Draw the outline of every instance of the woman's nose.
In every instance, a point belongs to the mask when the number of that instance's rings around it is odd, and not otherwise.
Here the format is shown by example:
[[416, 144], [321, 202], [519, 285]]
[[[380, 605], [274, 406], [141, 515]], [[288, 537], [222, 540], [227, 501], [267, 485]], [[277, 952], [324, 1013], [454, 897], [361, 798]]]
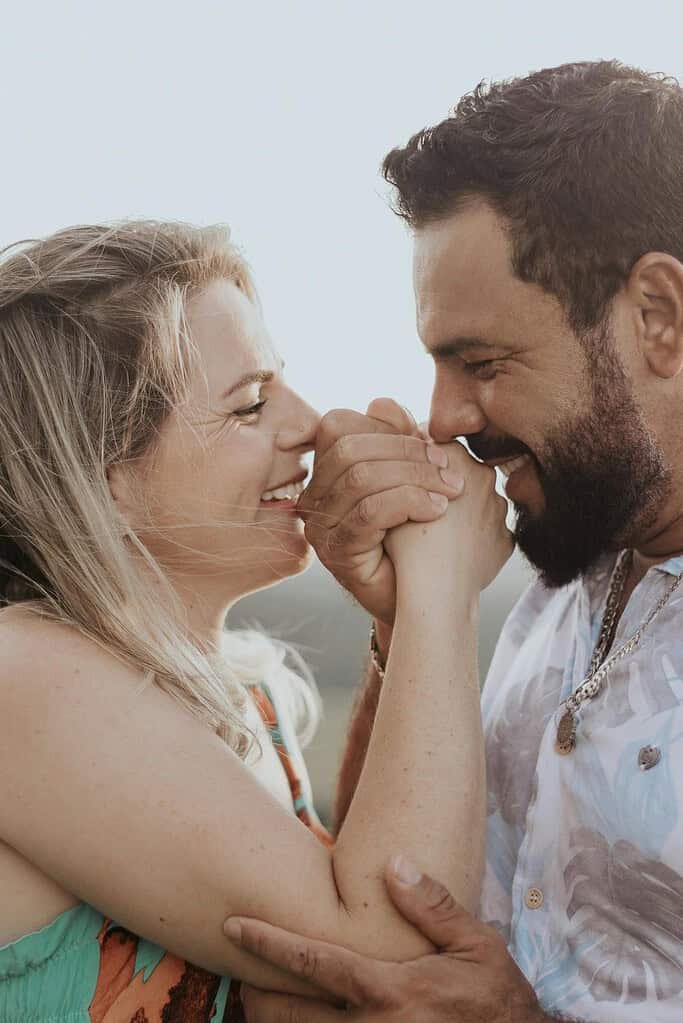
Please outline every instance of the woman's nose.
[[290, 450], [296, 448], [311, 450], [315, 447], [315, 439], [321, 416], [314, 408], [297, 395], [295, 395], [296, 407], [288, 410], [287, 419], [280, 430], [278, 436], [278, 444], [284, 450]]

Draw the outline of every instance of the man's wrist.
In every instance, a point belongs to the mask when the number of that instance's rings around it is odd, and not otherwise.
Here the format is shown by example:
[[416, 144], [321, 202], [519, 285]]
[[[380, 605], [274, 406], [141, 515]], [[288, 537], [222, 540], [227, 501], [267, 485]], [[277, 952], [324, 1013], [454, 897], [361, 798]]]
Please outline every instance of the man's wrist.
[[386, 665], [390, 648], [393, 631], [393, 627], [380, 620], [375, 618], [373, 622], [378, 656], [382, 666]]

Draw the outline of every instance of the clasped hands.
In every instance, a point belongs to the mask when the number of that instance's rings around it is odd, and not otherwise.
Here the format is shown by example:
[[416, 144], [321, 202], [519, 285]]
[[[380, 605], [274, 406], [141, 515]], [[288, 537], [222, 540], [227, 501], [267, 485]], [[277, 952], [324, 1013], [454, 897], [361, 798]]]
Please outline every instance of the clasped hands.
[[[226, 920], [226, 935], [245, 949], [300, 978], [307, 978], [320, 992], [319, 1000], [242, 988], [242, 998], [248, 1023], [330, 1023], [334, 1020], [418, 1023], [537, 1023], [545, 1018], [529, 985], [514, 963], [497, 932], [469, 915], [436, 880], [417, 874], [403, 861], [404, 877], [388, 867], [386, 879], [388, 891], [399, 911], [431, 940], [437, 952], [408, 963], [379, 962], [327, 943], [294, 935], [255, 919]], [[298, 505], [306, 536], [325, 566], [377, 621], [387, 644], [395, 614], [396, 586], [394, 567], [383, 542], [387, 533], [407, 522], [429, 522], [441, 518], [450, 502], [466, 490], [469, 473], [489, 473], [493, 484], [493, 470], [477, 464], [462, 445], [439, 446], [433, 443], [406, 410], [388, 398], [373, 400], [366, 415], [342, 409], [325, 415], [317, 435], [313, 476]]]
[[463, 493], [468, 472], [477, 471], [493, 474], [493, 470], [477, 464], [461, 444], [435, 445], [405, 409], [389, 398], [379, 398], [370, 403], [366, 415], [349, 410], [336, 410], [324, 416], [316, 438], [314, 471], [297, 507], [305, 525], [305, 535], [323, 564], [377, 621], [391, 627], [394, 619], [396, 595], [395, 570], [383, 544], [387, 532], [409, 521], [427, 523], [442, 517], [450, 501]]

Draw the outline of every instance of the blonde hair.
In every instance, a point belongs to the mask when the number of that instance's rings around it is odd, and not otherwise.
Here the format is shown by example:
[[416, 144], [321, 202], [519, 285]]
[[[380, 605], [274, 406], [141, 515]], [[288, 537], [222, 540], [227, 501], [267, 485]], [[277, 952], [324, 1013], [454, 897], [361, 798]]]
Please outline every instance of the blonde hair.
[[[182, 629], [183, 604], [159, 562], [123, 523], [109, 488], [107, 468], [154, 454], [159, 431], [167, 417], [185, 401], [196, 361], [185, 317], [188, 300], [213, 280], [231, 280], [253, 303], [258, 301], [249, 269], [225, 225], [201, 227], [175, 222], [132, 220], [62, 229], [43, 240], [20, 241], [1, 252], [0, 276], [0, 604], [18, 603], [47, 619], [68, 624], [143, 673], [143, 684], [153, 681], [214, 730], [241, 756], [245, 756], [253, 738], [244, 721], [245, 683], [281, 683], [296, 706], [303, 742], [311, 736], [318, 714], [317, 694], [300, 659], [295, 673], [287, 664], [287, 648], [253, 632], [226, 632], [222, 652], [203, 651]], [[126, 544], [126, 537], [163, 591], [164, 601], [146, 583]]]

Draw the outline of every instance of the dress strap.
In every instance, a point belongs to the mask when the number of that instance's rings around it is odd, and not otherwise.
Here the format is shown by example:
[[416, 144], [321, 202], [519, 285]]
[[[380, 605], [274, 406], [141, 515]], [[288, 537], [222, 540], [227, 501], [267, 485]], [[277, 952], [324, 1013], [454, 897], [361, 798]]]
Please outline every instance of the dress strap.
[[322, 843], [329, 847], [334, 844], [334, 838], [320, 821], [315, 810], [310, 785], [292, 727], [286, 714], [278, 704], [277, 699], [265, 682], [252, 687], [251, 692], [276, 750], [288, 781], [296, 815], [316, 836]]

